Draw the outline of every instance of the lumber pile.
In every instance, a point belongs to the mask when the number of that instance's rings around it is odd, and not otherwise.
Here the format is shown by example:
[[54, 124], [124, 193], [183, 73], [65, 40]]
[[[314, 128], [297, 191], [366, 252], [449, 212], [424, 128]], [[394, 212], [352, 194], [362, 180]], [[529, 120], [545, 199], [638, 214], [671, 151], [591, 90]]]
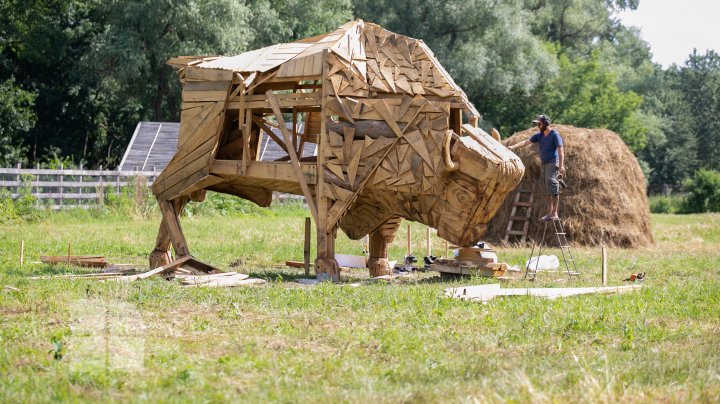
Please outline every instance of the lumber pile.
[[193, 257], [183, 257], [166, 265], [143, 272], [136, 273], [131, 269], [120, 269], [112, 271], [98, 273], [61, 275], [34, 277], [29, 279], [86, 279], [106, 281], [131, 282], [157, 276], [162, 276], [168, 280], [178, 280], [181, 285], [188, 287], [227, 287], [262, 284], [267, 282], [261, 279], [251, 278], [246, 274], [234, 272], [222, 272], [215, 270], [210, 273], [205, 273], [195, 269]]
[[457, 257], [454, 259], [438, 258], [433, 264], [429, 265], [429, 269], [443, 274], [474, 275], [486, 276], [498, 278], [503, 277], [509, 269], [509, 265], [505, 263], [498, 263], [496, 252], [488, 248], [471, 247], [469, 248], [459, 248]]
[[[178, 69], [183, 98], [178, 151], [151, 187], [164, 214], [150, 266], [167, 265], [171, 243], [179, 257], [190, 255], [178, 218], [188, 200], [203, 201], [206, 189], [238, 196], [268, 207], [273, 190], [304, 196], [316, 227], [318, 256], [314, 266], [319, 276], [339, 280], [339, 267], [334, 254], [334, 240], [339, 227], [353, 240], [371, 234], [369, 265], [372, 275], [391, 274], [387, 259], [387, 244], [391, 242], [403, 217], [436, 228], [440, 237], [460, 246], [470, 246], [483, 236], [488, 222], [507, 195], [521, 179], [524, 169], [520, 160], [494, 137], [476, 127], [479, 113], [423, 41], [394, 33], [377, 25], [360, 20], [347, 23], [335, 31], [290, 43], [278, 44], [230, 57], [178, 57], [167, 62]], [[271, 138], [287, 155], [274, 162], [258, 161], [264, 138]], [[315, 156], [303, 156], [305, 143], [317, 144]]]

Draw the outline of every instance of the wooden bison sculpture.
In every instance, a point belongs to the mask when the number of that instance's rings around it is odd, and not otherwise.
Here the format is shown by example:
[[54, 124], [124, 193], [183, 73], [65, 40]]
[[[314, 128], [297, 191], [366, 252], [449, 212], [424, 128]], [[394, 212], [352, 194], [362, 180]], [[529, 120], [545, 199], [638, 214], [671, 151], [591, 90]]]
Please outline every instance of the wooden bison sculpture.
[[[468, 246], [482, 238], [487, 224], [509, 192], [516, 187], [525, 171], [521, 161], [495, 138], [475, 127], [479, 114], [422, 41], [389, 32], [377, 25], [358, 20], [344, 25], [336, 31], [291, 43], [279, 44], [231, 57], [178, 57], [168, 62], [179, 70], [183, 100], [177, 153], [151, 187], [164, 215], [150, 263], [154, 266], [169, 264], [171, 243], [178, 259], [190, 255], [178, 218], [188, 200], [202, 201], [207, 190], [240, 196], [262, 206], [270, 206], [272, 191], [304, 195], [317, 230], [317, 255], [315, 267], [318, 278], [338, 280], [340, 271], [334, 256], [334, 241], [338, 226], [353, 240], [370, 234], [370, 271], [373, 276], [388, 273], [387, 249], [403, 217], [436, 228], [439, 236], [457, 245]], [[263, 138], [275, 141], [287, 155], [275, 161], [259, 161]], [[314, 155], [302, 155], [308, 143], [317, 144]], [[199, 262], [199, 269], [209, 268]]]

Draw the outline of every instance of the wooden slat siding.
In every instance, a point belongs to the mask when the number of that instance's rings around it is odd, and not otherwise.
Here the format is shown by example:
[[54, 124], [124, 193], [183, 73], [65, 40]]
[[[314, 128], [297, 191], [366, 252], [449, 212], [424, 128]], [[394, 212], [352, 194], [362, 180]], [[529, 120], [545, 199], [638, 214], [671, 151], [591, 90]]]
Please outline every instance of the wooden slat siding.
[[[208, 138], [205, 142], [195, 149], [190, 153], [178, 158], [174, 158], [165, 170], [158, 177], [153, 187], [153, 189], [156, 195], [164, 189], [168, 188], [179, 181], [172, 182], [171, 177], [175, 176], [180, 171], [196, 162], [198, 160], [204, 160], [203, 157], [209, 153], [213, 148], [215, 143], [213, 138]], [[168, 185], [163, 184], [164, 183], [173, 182]]]
[[170, 195], [169, 199], [173, 199], [184, 195], [188, 195], [193, 192], [202, 189], [210, 187], [224, 181], [223, 178], [213, 175], [207, 175], [197, 180], [195, 175], [189, 177], [184, 181], [174, 186], [173, 189], [167, 191]]
[[[158, 178], [152, 189], [155, 195], [160, 196], [164, 189], [168, 189], [183, 179], [181, 178], [170, 178], [182, 169], [184, 173], [188, 173], [188, 167], [194, 163], [193, 168], [197, 169], [201, 169], [202, 164], [197, 163], [198, 160], [205, 161], [205, 165], [209, 167], [209, 161], [212, 153], [218, 141], [218, 134], [220, 130], [221, 119], [214, 113], [210, 113], [203, 124], [203, 130], [194, 134], [193, 139], [188, 139]], [[224, 106], [221, 102], [212, 109], [221, 111]], [[209, 168], [204, 170], [206, 176], [209, 172]]]
[[[158, 198], [167, 198], [179, 192], [176, 187], [179, 183], [181, 185], [185, 183], [185, 179], [191, 176], [194, 178], [202, 178], [210, 174], [210, 166], [208, 161], [211, 157], [210, 152], [207, 152], [200, 155], [188, 164], [183, 166], [179, 166], [178, 171], [166, 177], [158, 179], [153, 186], [153, 191]], [[208, 142], [211, 146], [213, 142]], [[200, 174], [199, 177], [194, 174]]]
[[223, 128], [224, 116], [226, 105], [226, 100], [232, 87], [232, 74], [230, 79], [212, 85], [218, 88], [223, 84], [225, 89], [223, 97], [218, 99], [212, 110], [200, 124], [194, 128], [189, 127], [181, 121], [181, 130], [187, 127], [193, 135], [182, 144], [179, 151], [160, 176], [152, 188], [155, 195], [162, 200], [168, 200], [176, 197], [183, 193], [195, 183], [204, 179], [210, 175], [212, 160], [218, 147], [219, 135]]
[[216, 111], [217, 103], [215, 102], [209, 102], [202, 110], [187, 121], [181, 115], [181, 124], [179, 128], [178, 143], [178, 150], [190, 139], [193, 134], [206, 120], [209, 115], [219, 113]]
[[214, 106], [201, 119], [199, 117], [189, 123], [181, 122], [180, 129], [180, 139], [177, 152], [173, 159], [177, 158], [191, 152], [196, 147], [204, 141], [207, 137], [207, 131], [211, 131], [216, 130], [219, 123], [217, 117], [224, 112], [224, 103], [220, 102], [216, 102]]

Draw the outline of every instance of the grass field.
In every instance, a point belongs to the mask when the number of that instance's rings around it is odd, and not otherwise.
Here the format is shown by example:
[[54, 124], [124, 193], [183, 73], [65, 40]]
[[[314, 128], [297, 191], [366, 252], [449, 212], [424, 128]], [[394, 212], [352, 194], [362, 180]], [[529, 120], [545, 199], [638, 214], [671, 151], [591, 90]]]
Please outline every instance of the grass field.
[[[183, 220], [190, 248], [199, 259], [225, 269], [231, 268], [267, 279], [269, 284], [253, 287], [216, 289], [183, 288], [177, 283], [155, 278], [130, 284], [64, 279], [29, 280], [29, 276], [79, 272], [74, 268], [36, 263], [40, 254], [65, 254], [70, 241], [73, 254], [103, 254], [112, 262], [145, 265], [160, 218], [147, 220], [96, 215], [80, 212], [54, 214], [34, 224], [0, 225], [0, 402], [88, 401], [242, 401], [327, 402], [569, 401], [718, 402], [720, 393], [720, 215], [653, 215], [654, 248], [609, 251], [610, 285], [619, 285], [632, 272], [648, 272], [642, 291], [620, 295], [592, 295], [549, 300], [513, 296], [483, 304], [444, 299], [443, 289], [452, 285], [490, 283], [489, 279], [473, 278], [449, 282], [427, 274], [398, 283], [352, 287], [328, 284], [304, 288], [293, 282], [303, 271], [279, 266], [286, 259], [302, 260], [302, 224], [305, 213], [297, 209], [284, 209], [242, 216], [197, 216]], [[516, 280], [505, 287], [593, 285], [599, 284], [600, 250], [578, 249], [581, 281], [558, 282], [555, 275], [541, 276], [535, 284]], [[529, 253], [527, 249], [500, 249], [500, 261], [521, 265]], [[360, 253], [360, 243], [339, 235], [338, 253]], [[404, 255], [405, 225], [391, 248], [391, 259]], [[424, 227], [412, 225], [417, 255], [424, 253]], [[26, 265], [18, 266], [19, 240], [25, 240]], [[368, 276], [364, 271], [345, 272], [345, 281]], [[435, 255], [444, 253], [444, 243], [434, 240]], [[1, 289], [5, 284], [20, 290]]]

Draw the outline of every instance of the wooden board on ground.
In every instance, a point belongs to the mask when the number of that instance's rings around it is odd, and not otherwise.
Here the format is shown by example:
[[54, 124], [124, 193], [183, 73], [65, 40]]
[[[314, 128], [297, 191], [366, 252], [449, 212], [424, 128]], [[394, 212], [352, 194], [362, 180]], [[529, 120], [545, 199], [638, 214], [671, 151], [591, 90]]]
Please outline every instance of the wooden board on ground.
[[55, 264], [65, 264], [83, 267], [93, 267], [104, 268], [111, 265], [105, 258], [104, 256], [94, 255], [66, 255], [64, 256], [60, 255], [58, 256], [41, 256], [40, 261], [44, 263]]
[[531, 296], [541, 298], [554, 299], [560, 297], [565, 297], [586, 294], [604, 294], [625, 293], [635, 291], [640, 289], [643, 285], [630, 285], [610, 287], [586, 287], [564, 288], [512, 288], [502, 289], [499, 284], [484, 285], [466, 286], [445, 289], [445, 296], [453, 298], [485, 302], [493, 299], [499, 296]]

